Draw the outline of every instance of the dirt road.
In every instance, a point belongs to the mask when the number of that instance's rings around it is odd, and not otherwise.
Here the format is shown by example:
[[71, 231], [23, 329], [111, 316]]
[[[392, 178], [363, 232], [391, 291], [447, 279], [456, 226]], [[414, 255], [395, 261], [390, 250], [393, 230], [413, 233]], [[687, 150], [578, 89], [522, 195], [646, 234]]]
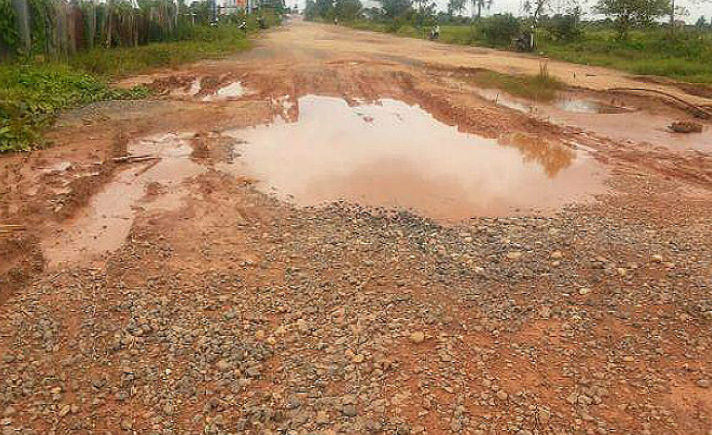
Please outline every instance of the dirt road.
[[[590, 433], [711, 434], [712, 421], [712, 130], [705, 120], [702, 133], [674, 134], [666, 129], [673, 120], [694, 120], [687, 112], [648, 96], [603, 93], [610, 86], [651, 86], [619, 72], [552, 62], [549, 70], [572, 86], [549, 104], [527, 101], [473, 85], [471, 77], [483, 68], [511, 73], [538, 72], [540, 59], [476, 48], [463, 48], [296, 21], [267, 34], [249, 54], [126, 79], [120, 85], [144, 83], [156, 90], [156, 97], [145, 101], [103, 103], [66, 113], [49, 135], [56, 145], [43, 151], [0, 158], [0, 224], [23, 224], [25, 229], [0, 229], [0, 423], [3, 433], [455, 433], [478, 434]], [[670, 84], [653, 85], [699, 104], [712, 103]]]

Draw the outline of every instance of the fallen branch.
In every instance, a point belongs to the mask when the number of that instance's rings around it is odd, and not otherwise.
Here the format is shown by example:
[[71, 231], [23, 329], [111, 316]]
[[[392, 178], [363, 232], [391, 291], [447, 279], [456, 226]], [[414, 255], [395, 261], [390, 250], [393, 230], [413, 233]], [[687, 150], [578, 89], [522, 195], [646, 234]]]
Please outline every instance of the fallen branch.
[[654, 89], [644, 88], [632, 88], [618, 87], [608, 89], [609, 92], [624, 92], [637, 91], [655, 93], [672, 99], [686, 107], [688, 109], [692, 110], [694, 116], [704, 119], [712, 119], [712, 112], [709, 111], [701, 107], [687, 101], [681, 98], [666, 92]]
[[113, 158], [112, 161], [119, 163], [130, 163], [144, 161], [161, 159], [159, 157], [147, 154], [144, 155], [132, 155]]

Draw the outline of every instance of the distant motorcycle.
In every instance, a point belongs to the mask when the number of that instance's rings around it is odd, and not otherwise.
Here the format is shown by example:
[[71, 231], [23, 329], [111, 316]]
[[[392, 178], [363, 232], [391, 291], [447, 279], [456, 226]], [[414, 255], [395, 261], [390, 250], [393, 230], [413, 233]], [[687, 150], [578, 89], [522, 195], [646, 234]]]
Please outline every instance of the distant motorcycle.
[[438, 25], [437, 25], [432, 28], [429, 34], [429, 40], [435, 40], [439, 39], [440, 31], [440, 29]]
[[244, 32], [245, 33], [247, 33], [247, 22], [243, 20], [240, 24], [239, 23], [238, 29]]
[[533, 33], [529, 32], [524, 32], [518, 37], [514, 41], [514, 45], [516, 50], [522, 52], [530, 52], [534, 50]]

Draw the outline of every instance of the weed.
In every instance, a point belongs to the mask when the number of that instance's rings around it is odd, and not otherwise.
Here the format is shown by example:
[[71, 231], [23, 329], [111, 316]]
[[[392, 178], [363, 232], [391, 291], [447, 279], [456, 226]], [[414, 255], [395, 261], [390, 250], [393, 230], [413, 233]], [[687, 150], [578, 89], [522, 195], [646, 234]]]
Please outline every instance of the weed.
[[478, 86], [485, 88], [495, 88], [500, 89], [512, 95], [525, 98], [536, 101], [550, 101], [556, 98], [556, 92], [563, 88], [563, 84], [555, 78], [549, 75], [546, 62], [540, 65], [540, 72], [536, 75], [512, 75], [504, 74], [492, 71], [484, 70], [468, 77], [469, 80]]

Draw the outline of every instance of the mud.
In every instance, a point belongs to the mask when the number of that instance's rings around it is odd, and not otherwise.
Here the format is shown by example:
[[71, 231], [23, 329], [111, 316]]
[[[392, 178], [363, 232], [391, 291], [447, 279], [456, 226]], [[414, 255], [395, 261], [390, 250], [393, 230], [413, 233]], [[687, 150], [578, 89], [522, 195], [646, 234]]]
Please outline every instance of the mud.
[[[188, 133], [183, 135], [169, 134], [145, 138], [129, 145], [127, 149], [129, 155], [147, 155], [157, 158], [146, 163], [130, 164], [129, 168], [117, 171], [101, 190], [93, 195], [87, 207], [71, 220], [59, 227], [42, 240], [42, 249], [50, 267], [72, 263], [82, 260], [89, 261], [100, 259], [102, 255], [115, 250], [123, 243], [130, 231], [137, 207], [146, 210], [171, 210], [180, 207], [181, 183], [185, 180], [203, 172], [207, 169], [189, 159], [194, 152], [189, 142], [193, 135]], [[160, 201], [140, 201], [154, 196], [159, 187], [162, 194]]]
[[[573, 108], [521, 100], [468, 85], [459, 75], [482, 68], [507, 73], [538, 73], [539, 58], [297, 22], [266, 35], [252, 52], [125, 79], [120, 85], [145, 83], [157, 91], [151, 100], [97, 103], [65, 114], [48, 134], [54, 146], [34, 153], [0, 157], [0, 223], [24, 223], [28, 231], [0, 238], [0, 407], [4, 432], [13, 433], [420, 433], [707, 433], [712, 422], [710, 353], [712, 170], [709, 121], [702, 121], [702, 133], [683, 135], [665, 131], [673, 121], [691, 121], [688, 113], [645, 96], [610, 95], [605, 88], [641, 86], [632, 76], [605, 69], [550, 61], [549, 72], [570, 86], [559, 97], [577, 102]], [[707, 106], [711, 101], [671, 82], [649, 84]], [[144, 161], [115, 161], [128, 155], [149, 157]]]

